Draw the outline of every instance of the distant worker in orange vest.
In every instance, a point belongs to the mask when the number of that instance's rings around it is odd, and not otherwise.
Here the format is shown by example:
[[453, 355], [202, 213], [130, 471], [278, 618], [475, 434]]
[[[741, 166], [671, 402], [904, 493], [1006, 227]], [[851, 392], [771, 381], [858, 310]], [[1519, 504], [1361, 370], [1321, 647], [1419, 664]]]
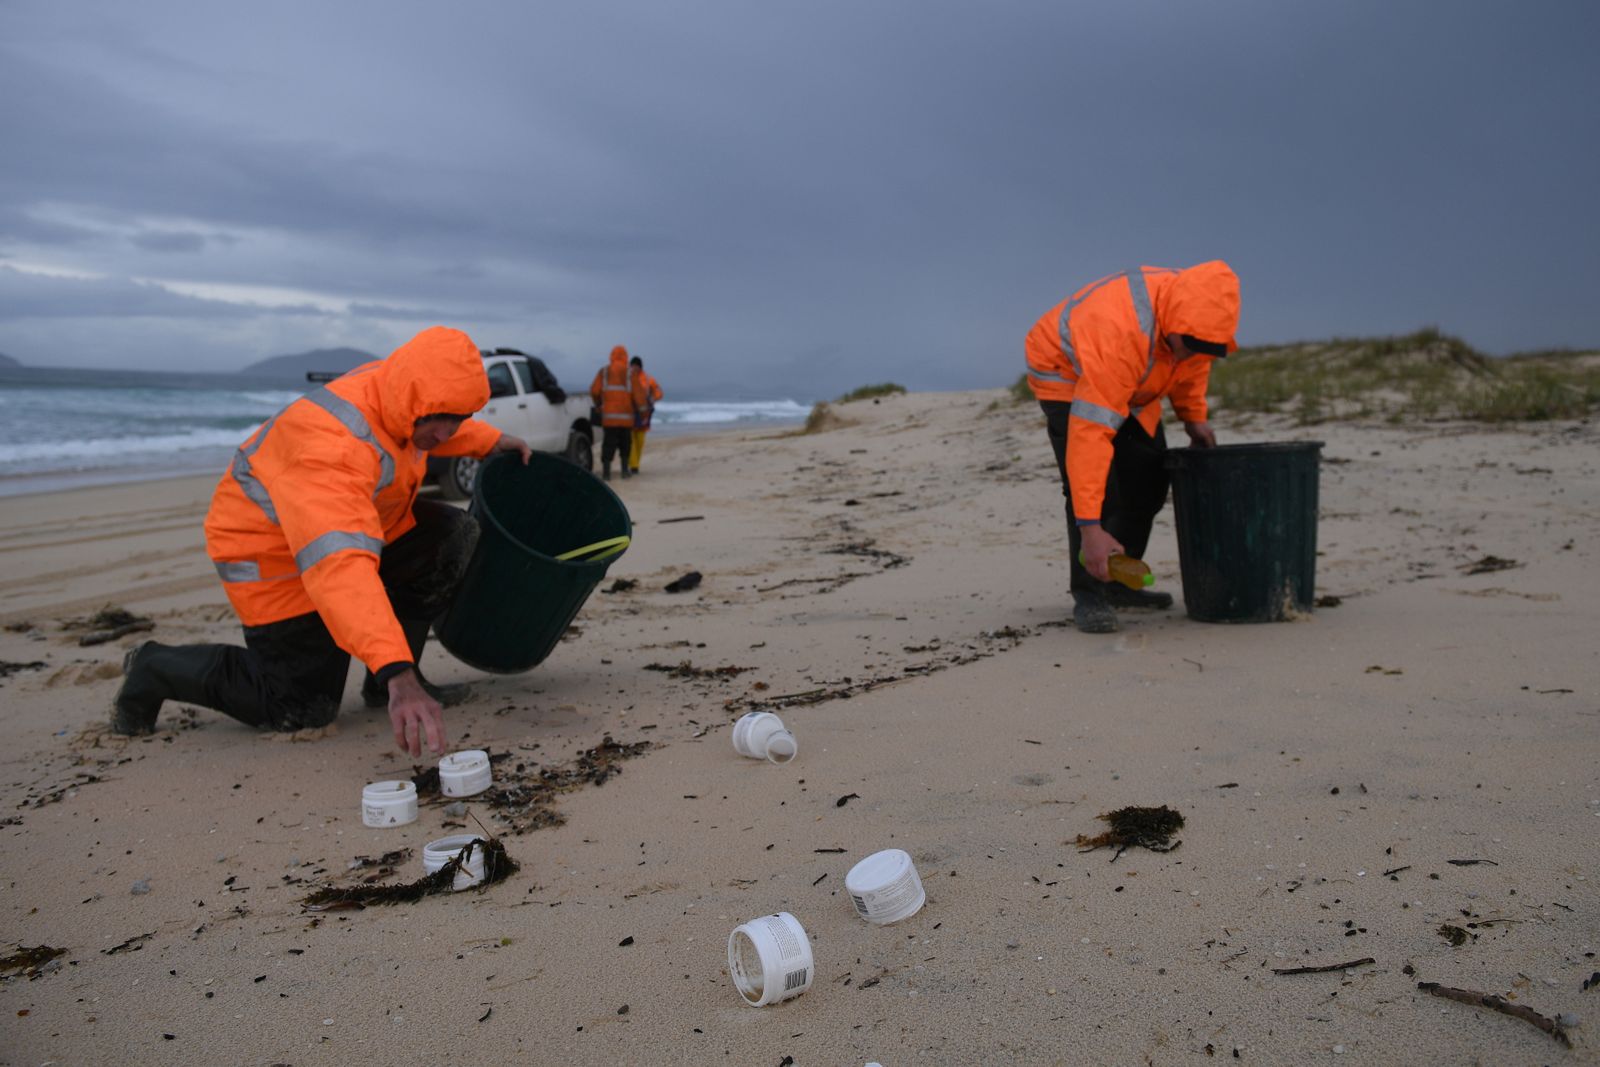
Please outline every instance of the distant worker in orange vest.
[[643, 390], [645, 402], [636, 417], [632, 435], [632, 443], [628, 466], [634, 474], [638, 473], [645, 442], [645, 436], [650, 427], [656, 402], [662, 399], [663, 393], [657, 380], [644, 371], [641, 357], [633, 356], [629, 362]]
[[633, 431], [637, 414], [645, 405], [645, 394], [641, 383], [630, 366], [626, 347], [619, 345], [612, 349], [608, 364], [597, 372], [591, 386], [590, 394], [593, 402], [600, 410], [603, 433], [601, 454], [603, 477], [609, 482], [611, 463], [614, 456], [620, 458], [622, 478], [631, 477], [630, 459]]
[[337, 716], [353, 654], [369, 668], [361, 693], [369, 708], [387, 705], [396, 745], [418, 757], [423, 740], [436, 753], [447, 747], [440, 704], [457, 702], [422, 678], [418, 666], [430, 625], [448, 607], [477, 541], [478, 525], [465, 511], [418, 497], [428, 454], [484, 456], [499, 451], [531, 456], [527, 443], [470, 417], [489, 400], [489, 385], [479, 350], [466, 333], [443, 327], [425, 329], [385, 359], [363, 365], [286, 406], [242, 444], [215, 491], [204, 524], [207, 548], [244, 630], [245, 647], [216, 644], [173, 646], [144, 641], [124, 657], [124, 681], [115, 699], [111, 729], [127, 736], [152, 732], [164, 700], [210, 707], [252, 726], [283, 731], [326, 726]]
[[1171, 594], [1133, 590], [1109, 580], [1107, 559], [1117, 553], [1143, 558], [1155, 516], [1165, 503], [1169, 485], [1159, 401], [1167, 397], [1195, 447], [1215, 447], [1216, 438], [1208, 420], [1206, 393], [1212, 361], [1234, 351], [1240, 301], [1239, 278], [1220, 259], [1185, 269], [1139, 267], [1111, 275], [1081, 289], [1043, 316], [1025, 338], [1027, 380], [1046, 417], [1048, 434], [1062, 478], [1068, 525], [1070, 580], [1076, 628], [1089, 634], [1117, 631], [1116, 606], [1170, 608]]

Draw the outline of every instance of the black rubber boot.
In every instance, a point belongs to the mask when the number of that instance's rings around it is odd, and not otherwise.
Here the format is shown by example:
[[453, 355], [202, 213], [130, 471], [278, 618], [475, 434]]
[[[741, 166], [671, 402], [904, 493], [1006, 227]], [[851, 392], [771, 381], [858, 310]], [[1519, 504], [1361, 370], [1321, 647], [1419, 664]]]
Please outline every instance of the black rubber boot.
[[[424, 690], [443, 707], [451, 707], [463, 703], [472, 696], [472, 686], [468, 683], [434, 685], [423, 676], [420, 669], [420, 660], [431, 625], [429, 621], [400, 620], [414, 664], [418, 665], [415, 669]], [[389, 700], [387, 686], [379, 682], [370, 670], [365, 675], [362, 687], [362, 699], [367, 708], [387, 708]]]
[[1125, 607], [1163, 609], [1171, 608], [1174, 602], [1171, 594], [1159, 591], [1143, 590], [1134, 590], [1118, 583], [1110, 583], [1105, 592], [1105, 600], [1115, 607]]
[[124, 680], [114, 700], [111, 723], [113, 733], [131, 736], [153, 733], [163, 702], [170, 700], [207, 706], [214, 704], [210, 683], [225, 651], [221, 645], [166, 646], [154, 641], [146, 641], [129, 650], [123, 661]]
[[1080, 633], [1099, 634], [1116, 632], [1119, 628], [1117, 617], [1111, 605], [1101, 598], [1082, 594], [1075, 594], [1074, 622]]

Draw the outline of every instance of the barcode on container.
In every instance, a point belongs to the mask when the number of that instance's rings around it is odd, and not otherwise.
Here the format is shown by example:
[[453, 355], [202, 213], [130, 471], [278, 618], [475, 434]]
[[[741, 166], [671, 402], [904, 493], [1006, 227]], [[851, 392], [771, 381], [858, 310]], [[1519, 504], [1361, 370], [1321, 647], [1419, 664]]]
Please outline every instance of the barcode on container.
[[867, 905], [863, 898], [852, 894], [852, 899], [857, 910], [862, 915], [868, 915], [868, 910]]
[[808, 976], [808, 968], [803, 968], [788, 973], [785, 980], [785, 993], [801, 987], [806, 983]]

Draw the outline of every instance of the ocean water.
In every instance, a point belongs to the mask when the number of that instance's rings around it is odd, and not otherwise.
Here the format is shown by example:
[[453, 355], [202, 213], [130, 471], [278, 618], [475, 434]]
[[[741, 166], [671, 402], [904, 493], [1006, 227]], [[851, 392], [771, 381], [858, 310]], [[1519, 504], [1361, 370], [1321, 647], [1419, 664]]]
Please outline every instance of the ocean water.
[[[230, 374], [22, 368], [0, 370], [0, 496], [197, 473], [221, 474], [237, 446], [268, 418], [313, 386], [298, 388], [280, 378], [262, 379]], [[743, 400], [666, 400], [657, 407], [652, 432], [704, 432], [724, 428], [792, 424], [804, 421], [810, 406], [787, 398]]]

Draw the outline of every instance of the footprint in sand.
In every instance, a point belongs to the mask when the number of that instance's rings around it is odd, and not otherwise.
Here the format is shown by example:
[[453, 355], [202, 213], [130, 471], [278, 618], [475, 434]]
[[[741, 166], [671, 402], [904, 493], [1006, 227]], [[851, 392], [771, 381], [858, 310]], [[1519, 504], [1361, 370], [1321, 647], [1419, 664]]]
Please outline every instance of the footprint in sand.
[[90, 664], [70, 664], [60, 668], [44, 681], [45, 688], [55, 688], [68, 685], [83, 685], [122, 677], [122, 667], [120, 662], [103, 662]]

